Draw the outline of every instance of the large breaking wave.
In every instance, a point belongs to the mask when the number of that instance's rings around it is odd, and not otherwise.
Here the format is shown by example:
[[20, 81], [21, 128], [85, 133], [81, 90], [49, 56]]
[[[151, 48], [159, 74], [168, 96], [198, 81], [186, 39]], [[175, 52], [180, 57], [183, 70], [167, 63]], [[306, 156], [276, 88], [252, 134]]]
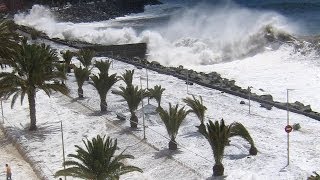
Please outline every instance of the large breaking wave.
[[299, 32], [298, 28], [281, 15], [271, 11], [258, 11], [241, 7], [231, 2], [217, 6], [213, 6], [206, 4], [200, 4], [191, 8], [181, 8], [172, 13], [168, 21], [160, 26], [154, 25], [154, 27], [138, 32], [133, 27], [118, 26], [123, 22], [127, 22], [130, 17], [100, 22], [83, 23], [57, 22], [50, 10], [42, 6], [36, 5], [26, 14], [17, 14], [14, 19], [16, 23], [33, 27], [44, 32], [51, 38], [55, 37], [64, 39], [79, 40], [106, 45], [111, 44], [118, 44], [144, 42], [148, 43], [148, 59], [151, 61], [157, 61], [165, 65], [178, 65], [187, 63], [191, 65], [207, 65], [225, 61], [233, 60], [253, 55], [268, 49], [272, 49], [277, 47], [270, 43], [266, 35], [269, 31], [270, 27], [276, 32], [294, 33]]

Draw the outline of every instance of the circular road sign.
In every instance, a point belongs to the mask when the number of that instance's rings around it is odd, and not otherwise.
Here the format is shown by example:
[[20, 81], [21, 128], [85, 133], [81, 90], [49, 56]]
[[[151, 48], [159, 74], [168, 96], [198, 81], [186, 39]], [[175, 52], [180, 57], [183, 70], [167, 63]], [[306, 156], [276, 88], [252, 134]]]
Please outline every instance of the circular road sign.
[[292, 130], [293, 129], [291, 125], [287, 125], [285, 128], [285, 131], [288, 133], [290, 133]]

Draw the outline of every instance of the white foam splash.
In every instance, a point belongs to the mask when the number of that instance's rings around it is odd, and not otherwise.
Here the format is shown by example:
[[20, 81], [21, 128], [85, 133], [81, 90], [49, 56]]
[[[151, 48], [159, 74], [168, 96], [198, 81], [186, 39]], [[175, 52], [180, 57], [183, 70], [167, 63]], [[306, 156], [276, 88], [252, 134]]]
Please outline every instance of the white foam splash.
[[[43, 6], [35, 5], [28, 14], [21, 14], [15, 15], [15, 22], [19, 24], [30, 26], [45, 32], [48, 36], [52, 38], [56, 37], [65, 39], [80, 40], [92, 43], [105, 44], [103, 45], [144, 42], [148, 43], [148, 59], [151, 61], [157, 61], [165, 65], [178, 65], [187, 63], [193, 65], [205, 65], [212, 64], [226, 60], [232, 60], [244, 56], [253, 51], [262, 47], [267, 42], [264, 42], [263, 35], [259, 34], [266, 25], [271, 25], [289, 32], [294, 30], [282, 16], [273, 12], [264, 12], [252, 10], [238, 6], [232, 3], [226, 3], [226, 4], [214, 7], [205, 5], [199, 5], [189, 9], [181, 10], [172, 17], [167, 26], [163, 27], [155, 27], [151, 30], [145, 30], [139, 34], [133, 29], [129, 27], [117, 28], [112, 28], [112, 20], [108, 21], [87, 23], [57, 22], [51, 12]], [[116, 23], [121, 22], [121, 17]]]

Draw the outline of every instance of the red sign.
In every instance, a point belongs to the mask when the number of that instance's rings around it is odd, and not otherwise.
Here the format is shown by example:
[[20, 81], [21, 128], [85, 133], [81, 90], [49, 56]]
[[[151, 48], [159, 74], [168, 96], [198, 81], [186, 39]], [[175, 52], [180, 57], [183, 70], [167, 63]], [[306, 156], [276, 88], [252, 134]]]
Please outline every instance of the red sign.
[[285, 128], [285, 131], [288, 133], [290, 133], [292, 130], [293, 129], [291, 125], [287, 125]]

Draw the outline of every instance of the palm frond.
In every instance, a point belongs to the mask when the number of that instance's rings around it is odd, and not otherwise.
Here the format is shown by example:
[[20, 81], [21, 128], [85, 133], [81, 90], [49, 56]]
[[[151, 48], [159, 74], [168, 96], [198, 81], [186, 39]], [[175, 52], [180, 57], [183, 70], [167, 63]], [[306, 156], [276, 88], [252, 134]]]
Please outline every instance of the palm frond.
[[127, 86], [132, 86], [132, 85], [134, 70], [126, 70], [126, 72], [122, 74], [119, 78], [121, 80], [125, 82]]
[[197, 116], [201, 123], [202, 124], [204, 123], [205, 113], [206, 109], [207, 110], [206, 106], [203, 105], [203, 101], [201, 95], [199, 99], [199, 100], [194, 97], [196, 96], [192, 95], [192, 99], [189, 97], [188, 97], [182, 100], [192, 109], [191, 112], [193, 112]]
[[178, 104], [175, 106], [173, 107], [170, 102], [169, 105], [169, 110], [167, 111], [160, 107], [157, 110], [161, 119], [164, 123], [166, 127], [168, 134], [169, 135], [171, 139], [175, 139], [177, 135], [181, 124], [186, 117], [187, 115], [190, 111], [188, 111], [184, 110], [184, 107], [178, 109]]
[[84, 67], [89, 68], [92, 64], [92, 60], [95, 55], [95, 52], [91, 50], [87, 49], [81, 49], [78, 53], [77, 57]]
[[83, 140], [84, 146], [86, 148], [82, 148], [76, 145], [77, 150], [76, 151], [77, 154], [71, 154], [67, 155], [74, 160], [65, 161], [64, 165], [68, 167], [64, 170], [60, 170], [55, 173], [55, 177], [62, 176], [71, 176], [80, 178], [93, 179], [118, 179], [122, 175], [129, 172], [135, 171], [142, 172], [140, 168], [133, 166], [125, 165], [122, 161], [128, 158], [133, 158], [133, 156], [121, 153], [119, 155], [115, 155], [117, 147], [117, 140], [113, 140], [109, 137], [106, 138], [105, 136], [101, 137], [99, 135], [91, 140]]
[[153, 98], [157, 101], [158, 105], [158, 107], [160, 107], [162, 94], [165, 90], [165, 88], [162, 88], [161, 85], [157, 85], [152, 89], [153, 88], [149, 89], [148, 89], [151, 100]]

